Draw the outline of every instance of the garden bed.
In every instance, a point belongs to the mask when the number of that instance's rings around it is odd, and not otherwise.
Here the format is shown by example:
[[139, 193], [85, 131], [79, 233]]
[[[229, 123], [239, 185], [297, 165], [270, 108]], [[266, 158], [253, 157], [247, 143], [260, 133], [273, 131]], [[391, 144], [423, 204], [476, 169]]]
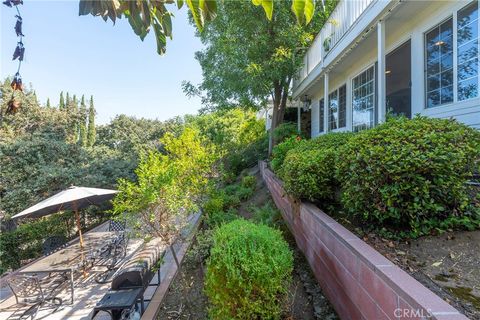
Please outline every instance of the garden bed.
[[[285, 237], [293, 252], [294, 262], [294, 269], [287, 299], [284, 303], [282, 319], [337, 319], [339, 318], [322, 292], [308, 264], [300, 250], [296, 246], [294, 240], [288, 230], [280, 225], [284, 232]], [[162, 304], [159, 319], [208, 319], [208, 301], [204, 292], [205, 268], [205, 260], [199, 261], [189, 254], [173, 282]], [[238, 210], [239, 215], [247, 219], [252, 219], [252, 208], [259, 208], [272, 201], [268, 191], [256, 167], [248, 172], [258, 178], [254, 193], [250, 199], [242, 202]], [[195, 239], [192, 249], [198, 244], [199, 239]]]

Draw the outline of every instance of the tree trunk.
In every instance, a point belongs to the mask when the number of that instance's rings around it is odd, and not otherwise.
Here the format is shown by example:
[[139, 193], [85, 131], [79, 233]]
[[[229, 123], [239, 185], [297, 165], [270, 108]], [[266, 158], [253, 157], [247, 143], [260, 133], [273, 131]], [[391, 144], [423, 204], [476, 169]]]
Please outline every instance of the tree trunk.
[[273, 107], [272, 120], [270, 129], [269, 134], [269, 143], [268, 156], [271, 157], [273, 148], [277, 143], [274, 138], [273, 132], [283, 121], [287, 104], [290, 81], [290, 79], [287, 79], [286, 84], [282, 86], [281, 84], [277, 84], [274, 89], [273, 96]]

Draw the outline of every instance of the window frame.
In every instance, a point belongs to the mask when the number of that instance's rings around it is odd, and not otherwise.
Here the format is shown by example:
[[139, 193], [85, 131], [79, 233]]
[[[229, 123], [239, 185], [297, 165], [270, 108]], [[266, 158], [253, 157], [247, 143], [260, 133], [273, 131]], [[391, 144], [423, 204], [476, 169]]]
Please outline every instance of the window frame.
[[[423, 106], [423, 110], [429, 110], [429, 111], [450, 106], [456, 105], [456, 104], [469, 102], [480, 98], [480, 37], [477, 38], [477, 85], [477, 96], [461, 100], [458, 99], [458, 88], [459, 90], [458, 81], [458, 15], [460, 11], [470, 6], [473, 2], [477, 2], [477, 33], [480, 33], [480, 0], [474, 0], [466, 3], [462, 3], [462, 6], [455, 8], [452, 13], [444, 17], [440, 20], [436, 22], [423, 32], [422, 40], [423, 44], [422, 48], [424, 69], [423, 74], [423, 97], [424, 101]], [[427, 34], [448, 20], [452, 18], [452, 46], [453, 64], [452, 68], [453, 76], [453, 101], [446, 103], [428, 107], [427, 89], [427, 45], [426, 38]]]
[[[346, 82], [337, 87], [328, 94], [328, 107], [327, 111], [328, 127], [328, 132], [333, 132], [346, 130], [347, 126], [347, 112], [348, 98], [347, 100], [348, 93], [347, 88], [347, 84]], [[338, 116], [335, 122], [336, 122], [336, 128], [333, 129], [331, 126], [331, 120], [330, 122], [331, 114], [331, 100], [330, 96], [336, 92], [338, 104]], [[340, 89], [343, 88], [344, 86], [345, 94], [345, 103], [344, 122], [344, 126], [340, 127], [340, 93]]]
[[[351, 113], [350, 122], [350, 131], [357, 132], [369, 129], [375, 127], [377, 124], [378, 102], [377, 81], [378, 83], [377, 74], [377, 62], [375, 61], [362, 69], [350, 78], [350, 90], [346, 93], [350, 95], [350, 109]], [[371, 127], [359, 130], [355, 130], [354, 121], [354, 89], [355, 91], [354, 83], [354, 79], [366, 72], [373, 67], [373, 101], [374, 99], [373, 108], [373, 122]]]

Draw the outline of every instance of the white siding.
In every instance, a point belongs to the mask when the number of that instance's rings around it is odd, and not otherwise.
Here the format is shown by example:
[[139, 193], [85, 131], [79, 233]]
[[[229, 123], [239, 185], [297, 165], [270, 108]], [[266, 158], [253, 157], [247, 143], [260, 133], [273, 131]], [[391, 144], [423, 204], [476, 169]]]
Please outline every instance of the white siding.
[[[450, 16], [457, 10], [468, 4], [468, 1], [455, 2], [451, 1], [437, 1], [433, 2], [424, 2], [420, 10], [415, 10], [415, 3], [403, 2], [398, 7], [399, 12], [409, 12], [404, 16], [396, 16], [396, 10], [386, 20], [386, 52], [388, 53], [407, 40], [411, 39], [411, 73], [412, 115], [419, 114], [432, 117], [445, 118], [455, 118], [462, 122], [473, 127], [480, 128], [480, 97], [466, 101], [449, 104], [428, 109], [425, 108], [424, 87], [424, 33], [434, 26]], [[377, 58], [377, 39], [376, 31], [372, 31], [368, 37], [364, 39], [345, 57], [329, 70], [329, 86], [330, 92], [346, 82], [347, 86], [347, 129], [351, 131], [351, 79], [363, 70], [376, 62]], [[317, 136], [319, 127], [318, 102], [323, 96], [323, 81], [322, 77], [312, 82], [311, 88], [306, 93], [312, 98], [312, 136]], [[376, 23], [376, 17], [371, 17], [372, 23]]]

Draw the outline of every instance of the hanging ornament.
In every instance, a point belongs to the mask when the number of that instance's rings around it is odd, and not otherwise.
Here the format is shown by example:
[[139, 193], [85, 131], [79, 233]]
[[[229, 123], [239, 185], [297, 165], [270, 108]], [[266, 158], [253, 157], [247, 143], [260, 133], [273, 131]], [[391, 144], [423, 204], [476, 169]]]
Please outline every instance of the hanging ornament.
[[17, 15], [15, 16], [17, 19], [17, 20], [14, 28], [16, 33], [17, 37], [22, 37], [24, 36], [22, 32], [22, 20], [21, 16]]
[[18, 68], [16, 73], [11, 83], [11, 88], [14, 90], [11, 97], [7, 104], [6, 114], [15, 114], [21, 106], [21, 101], [15, 97], [15, 91], [23, 92], [23, 85], [22, 78], [20, 74], [20, 70], [22, 62], [24, 59], [25, 48], [22, 39], [24, 35], [22, 29], [23, 19], [22, 19], [18, 5], [23, 4], [23, 0], [6, 0], [2, 3], [11, 8], [14, 6], [18, 14], [14, 16], [17, 20], [14, 27], [15, 32], [18, 39], [16, 48], [13, 54], [13, 60], [18, 59]]
[[19, 59], [19, 61], [23, 61], [25, 49], [22, 42], [21, 41], [17, 43], [17, 46], [15, 50], [13, 55], [13, 59], [11, 60]]
[[19, 73], [17, 72], [15, 75], [13, 80], [11, 84], [11, 88], [15, 91], [16, 90], [22, 91], [23, 93], [23, 86], [22, 79]]

